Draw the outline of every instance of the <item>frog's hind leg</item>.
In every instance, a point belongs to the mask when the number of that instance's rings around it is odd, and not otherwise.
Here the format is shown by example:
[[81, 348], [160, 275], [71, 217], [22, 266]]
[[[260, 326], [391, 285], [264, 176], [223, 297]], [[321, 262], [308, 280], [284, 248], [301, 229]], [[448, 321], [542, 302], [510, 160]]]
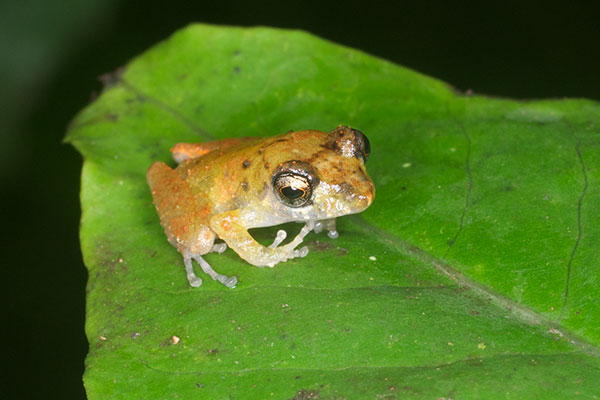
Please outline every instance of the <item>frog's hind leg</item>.
[[[183, 256], [186, 273], [189, 284], [193, 287], [198, 287], [202, 285], [202, 279], [200, 278], [194, 273], [192, 259], [196, 260], [200, 265], [203, 271], [209, 275], [214, 280], [216, 280], [229, 288], [234, 288], [238, 281], [236, 276], [229, 277], [225, 275], [217, 273], [203, 258], [202, 255], [196, 254], [192, 254], [188, 252], [184, 252]], [[218, 248], [214, 251], [221, 252], [220, 248], [215, 245], [212, 249]]]
[[188, 282], [193, 287], [198, 287], [202, 285], [202, 279], [196, 276], [193, 269], [192, 259], [195, 259], [200, 265], [203, 271], [209, 275], [212, 279], [217, 281], [230, 288], [234, 288], [238, 281], [236, 276], [229, 277], [225, 275], [217, 273], [202, 257], [201, 255], [192, 255], [186, 254], [184, 257], [184, 261]]
[[212, 251], [222, 253], [227, 248], [225, 244], [214, 244], [216, 235], [209, 227], [207, 217], [210, 212], [208, 201], [204, 201], [199, 195], [194, 195], [185, 181], [173, 170], [163, 163], [157, 161], [149, 169], [147, 175], [148, 183], [152, 191], [153, 201], [159, 214], [160, 220], [169, 241], [183, 256], [188, 282], [193, 287], [200, 287], [203, 280], [195, 275], [193, 268], [192, 260], [196, 259], [200, 264], [203, 270], [216, 280], [229, 287], [234, 287], [237, 282], [237, 278], [218, 274], [200, 257]]
[[[217, 281], [230, 288], [234, 288], [238, 281], [236, 276], [229, 277], [225, 275], [217, 273], [202, 257], [203, 256], [198, 255], [193, 257], [200, 265], [203, 271], [209, 275], [212, 279]], [[193, 287], [194, 286], [190, 280], [189, 272], [186, 264], [186, 270], [188, 273], [188, 279]]]
[[184, 255], [184, 262], [188, 281], [191, 287], [200, 287], [202, 284], [202, 279], [196, 276], [193, 269], [192, 260], [191, 256], [187, 255]]

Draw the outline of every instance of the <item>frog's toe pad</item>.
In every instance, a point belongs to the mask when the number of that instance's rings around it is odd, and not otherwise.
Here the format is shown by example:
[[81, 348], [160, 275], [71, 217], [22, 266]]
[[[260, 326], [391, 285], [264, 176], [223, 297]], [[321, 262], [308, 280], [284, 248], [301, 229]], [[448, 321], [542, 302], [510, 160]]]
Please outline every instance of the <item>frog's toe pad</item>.
[[193, 287], [200, 287], [202, 284], [202, 279], [195, 276], [191, 277], [188, 277], [189, 284]]
[[294, 257], [305, 257], [309, 252], [309, 251], [308, 247], [305, 246], [297, 250], [294, 250]]
[[287, 232], [284, 230], [278, 230], [276, 237], [274, 241], [269, 247], [271, 248], [275, 248], [279, 246], [286, 238], [287, 236]]
[[331, 230], [329, 231], [328, 232], [328, 237], [331, 239], [337, 239], [339, 236], [339, 232], [338, 234], [337, 230]]
[[236, 276], [228, 277], [224, 275], [219, 275], [217, 278], [218, 281], [224, 285], [229, 288], [233, 288], [237, 285], [238, 280]]
[[213, 252], [222, 253], [227, 249], [227, 245], [228, 244], [224, 243], [213, 244], [212, 250]]

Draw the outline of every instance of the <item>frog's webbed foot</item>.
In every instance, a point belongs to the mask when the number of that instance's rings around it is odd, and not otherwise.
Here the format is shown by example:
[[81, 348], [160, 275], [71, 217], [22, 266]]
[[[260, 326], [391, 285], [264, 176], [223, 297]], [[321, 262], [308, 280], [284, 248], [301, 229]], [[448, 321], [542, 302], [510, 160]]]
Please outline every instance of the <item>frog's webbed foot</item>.
[[340, 236], [336, 229], [336, 223], [335, 218], [333, 219], [317, 221], [314, 228], [315, 233], [319, 233], [324, 230], [328, 230], [328, 237], [332, 239], [336, 239]]
[[225, 243], [216, 243], [218, 244], [213, 244], [213, 246], [211, 250], [211, 252], [216, 252], [220, 254], [224, 252], [227, 248], [227, 244]]

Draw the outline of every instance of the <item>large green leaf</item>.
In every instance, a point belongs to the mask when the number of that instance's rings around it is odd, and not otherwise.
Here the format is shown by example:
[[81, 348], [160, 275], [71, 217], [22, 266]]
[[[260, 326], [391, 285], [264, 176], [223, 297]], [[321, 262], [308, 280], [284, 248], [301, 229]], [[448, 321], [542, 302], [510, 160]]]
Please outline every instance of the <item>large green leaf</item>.
[[[584, 100], [521, 102], [457, 94], [443, 83], [370, 56], [298, 32], [269, 29], [240, 29], [195, 25], [182, 30], [131, 62], [95, 102], [77, 116], [66, 137], [85, 157], [82, 181], [81, 244], [89, 272], [87, 334], [91, 345], [84, 380], [89, 398], [313, 398], [478, 397], [546, 398], [597, 397], [600, 392], [600, 277], [596, 255], [600, 249], [600, 105]], [[309, 234], [309, 256], [262, 270], [248, 265], [232, 251], [205, 257], [219, 272], [240, 277], [238, 287], [231, 290], [207, 278], [200, 289], [187, 284], [180, 255], [168, 243], [158, 221], [145, 180], [145, 170], [155, 159], [170, 162], [169, 148], [176, 142], [243, 136], [267, 136], [293, 129], [332, 129], [341, 123], [365, 131], [373, 145], [368, 167], [377, 188], [376, 202], [363, 214], [339, 219], [340, 239]], [[279, 227], [253, 231], [258, 239], [267, 242]]]

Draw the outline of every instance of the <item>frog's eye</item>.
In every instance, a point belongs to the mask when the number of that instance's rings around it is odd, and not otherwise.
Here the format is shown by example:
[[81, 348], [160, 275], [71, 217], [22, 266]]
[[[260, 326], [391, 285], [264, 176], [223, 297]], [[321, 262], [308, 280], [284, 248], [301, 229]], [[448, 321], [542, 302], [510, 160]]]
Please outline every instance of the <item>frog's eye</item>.
[[363, 159], [363, 162], [366, 163], [370, 154], [370, 143], [367, 137], [360, 130], [352, 129], [355, 135], [357, 148], [359, 152]]
[[284, 205], [295, 208], [304, 206], [310, 204], [315, 183], [317, 179], [311, 167], [302, 162], [296, 161], [291, 161], [281, 165], [274, 176], [272, 181], [273, 191], [277, 197]]
[[331, 142], [326, 147], [340, 154], [345, 157], [355, 157], [365, 163], [367, 162], [370, 154], [370, 143], [367, 137], [360, 131], [347, 126], [340, 125], [330, 133], [333, 135], [330, 138]]
[[306, 205], [310, 199], [312, 194], [312, 189], [309, 180], [304, 176], [291, 173], [282, 173], [275, 177], [273, 185], [274, 190], [280, 201], [284, 204], [291, 207], [300, 207]]

